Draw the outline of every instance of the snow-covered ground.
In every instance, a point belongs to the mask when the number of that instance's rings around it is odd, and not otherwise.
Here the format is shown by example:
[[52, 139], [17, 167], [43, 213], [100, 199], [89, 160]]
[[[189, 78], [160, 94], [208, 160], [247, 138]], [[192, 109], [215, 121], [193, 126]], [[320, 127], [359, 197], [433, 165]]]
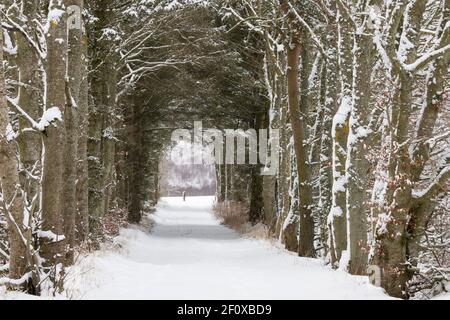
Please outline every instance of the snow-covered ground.
[[67, 282], [67, 293], [71, 299], [388, 299], [381, 289], [371, 286], [366, 278], [352, 276], [340, 271], [335, 271], [321, 264], [320, 260], [300, 258], [263, 240], [243, 239], [238, 233], [220, 225], [211, 213], [212, 197], [193, 197], [184, 202], [179, 198], [164, 198], [152, 218], [154, 225], [151, 231], [141, 227], [123, 229], [115, 241], [122, 248], [102, 250], [85, 257], [70, 270]]

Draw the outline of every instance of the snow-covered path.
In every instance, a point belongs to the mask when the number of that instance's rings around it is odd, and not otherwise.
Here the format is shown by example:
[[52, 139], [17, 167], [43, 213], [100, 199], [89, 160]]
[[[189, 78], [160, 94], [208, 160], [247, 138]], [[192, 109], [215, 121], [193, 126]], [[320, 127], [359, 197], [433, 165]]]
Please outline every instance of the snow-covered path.
[[77, 299], [384, 299], [388, 298], [380, 289], [370, 286], [365, 278], [352, 276], [323, 266], [319, 260], [300, 258], [264, 241], [245, 239], [235, 232], [219, 224], [211, 213], [212, 197], [194, 197], [184, 202], [179, 198], [166, 198], [162, 200], [156, 212], [152, 217], [155, 223], [151, 233], [136, 228], [122, 230], [121, 234], [116, 241], [122, 246], [122, 250], [109, 250], [98, 252], [87, 257], [71, 270], [67, 286], [72, 298]]

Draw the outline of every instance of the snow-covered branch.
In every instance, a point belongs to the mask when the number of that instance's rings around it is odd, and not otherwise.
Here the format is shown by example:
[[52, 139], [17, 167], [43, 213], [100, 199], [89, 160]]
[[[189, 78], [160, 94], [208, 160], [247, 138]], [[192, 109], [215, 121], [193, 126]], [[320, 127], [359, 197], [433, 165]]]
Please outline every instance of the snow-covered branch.
[[324, 58], [327, 59], [328, 57], [322, 44], [315, 33], [309, 25], [300, 15], [297, 11], [292, 5], [290, 1], [288, 1], [288, 5], [290, 9], [295, 15], [297, 19], [300, 23], [302, 25], [307, 29], [311, 37], [311, 38]]
[[33, 129], [42, 132], [50, 125], [58, 121], [63, 121], [62, 116], [61, 110], [57, 107], [53, 107], [46, 110], [41, 118], [40, 122], [37, 122], [22, 108], [16, 103], [16, 100], [9, 97], [7, 97], [7, 101], [13, 106], [16, 111], [28, 121]]
[[410, 64], [402, 64], [402, 65], [404, 69], [405, 70], [409, 72], [414, 72], [423, 68], [424, 67], [433, 60], [449, 52], [450, 52], [450, 44], [449, 44], [444, 47], [430, 52], [417, 59], [416, 61]]
[[450, 166], [447, 166], [436, 176], [427, 188], [421, 191], [414, 192], [414, 201], [419, 204], [432, 198], [440, 191], [444, 186], [450, 182]]
[[18, 113], [28, 121], [33, 129], [38, 130], [38, 123], [26, 112], [17, 104], [16, 99], [13, 99], [9, 97], [7, 97], [8, 104], [9, 103], [10, 103]]
[[261, 28], [250, 23], [249, 21], [257, 19], [257, 17], [252, 16], [244, 18], [231, 7], [227, 7], [223, 9], [227, 11], [228, 11], [240, 21], [234, 26], [227, 31], [230, 32], [239, 26], [239, 25], [244, 24], [248, 27], [250, 31], [254, 31], [260, 34], [264, 33], [262, 29]]
[[32, 38], [25, 29], [20, 26], [19, 24], [14, 21], [5, 13], [1, 10], [0, 9], [0, 13], [6, 18], [13, 28], [17, 29], [27, 40], [39, 56], [42, 59], [46, 59], [47, 55], [46, 51], [42, 50], [41, 49], [37, 42], [32, 39]]
[[19, 287], [23, 285], [25, 283], [30, 279], [31, 279], [32, 274], [33, 273], [29, 272], [25, 274], [19, 279], [18, 279], [4, 278], [6, 277], [0, 278], [0, 286], [4, 286]]

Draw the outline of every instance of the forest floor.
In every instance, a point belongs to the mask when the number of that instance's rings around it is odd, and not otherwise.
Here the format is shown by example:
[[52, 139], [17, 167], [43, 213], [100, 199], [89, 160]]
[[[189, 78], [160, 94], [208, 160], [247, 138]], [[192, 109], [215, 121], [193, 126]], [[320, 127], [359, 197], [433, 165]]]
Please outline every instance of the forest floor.
[[[211, 212], [214, 197], [190, 197], [184, 202], [179, 198], [163, 198], [154, 215], [149, 216], [152, 221], [152, 227], [133, 227], [121, 230], [113, 245], [79, 259], [76, 265], [69, 270], [65, 295], [59, 298], [80, 299], [388, 299], [381, 289], [371, 286], [366, 277], [355, 277], [341, 271], [335, 271], [324, 265], [321, 260], [301, 258], [265, 240], [250, 239], [220, 224]], [[7, 294], [9, 299], [23, 299], [25, 295]]]

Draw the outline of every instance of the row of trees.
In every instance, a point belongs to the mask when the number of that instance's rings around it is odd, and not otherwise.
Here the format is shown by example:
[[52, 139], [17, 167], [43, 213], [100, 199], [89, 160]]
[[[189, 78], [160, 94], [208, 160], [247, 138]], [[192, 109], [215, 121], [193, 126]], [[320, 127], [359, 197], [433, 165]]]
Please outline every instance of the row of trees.
[[[85, 135], [79, 128], [79, 121], [85, 126], [87, 111], [87, 67], [86, 41], [81, 20], [82, 1], [69, 1], [52, 1], [45, 7], [37, 1], [3, 1], [1, 14], [3, 40], [2, 44], [2, 119], [1, 123], [2, 159], [1, 169], [2, 215], [7, 222], [9, 235], [9, 249], [1, 251], [8, 260], [9, 278], [1, 281], [9, 285], [26, 288], [33, 293], [61, 288], [64, 264], [72, 264], [74, 258], [73, 249], [76, 242], [75, 225], [78, 222], [80, 239], [86, 235], [81, 231], [84, 221], [76, 221], [77, 197], [82, 197], [75, 187], [78, 173], [78, 157], [83, 160], [83, 150], [78, 154], [78, 145]], [[80, 179], [88, 174], [79, 172]]]
[[139, 223], [144, 212], [156, 204], [160, 193], [160, 161], [170, 142], [171, 130], [191, 126], [194, 120], [202, 120], [206, 126], [224, 128], [244, 123], [247, 128], [252, 124], [256, 107], [262, 98], [254, 87], [254, 75], [247, 71], [237, 49], [242, 43], [235, 43], [225, 33], [216, 8], [199, 1], [174, 2], [165, 0], [152, 2], [136, 0], [127, 2], [106, 0], [90, 1], [54, 0], [48, 1], [4, 0], [0, 12], [3, 31], [3, 74], [0, 139], [0, 177], [0, 284], [38, 294], [54, 294], [63, 290], [66, 269], [77, 259], [75, 252], [98, 249], [108, 235], [108, 226], [117, 211], [126, 211], [128, 222]]
[[[138, 61], [146, 43], [152, 25], [149, 13], [141, 20], [145, 11], [138, 1], [131, 2], [126, 13], [122, 1], [46, 0], [6, 0], [1, 2], [2, 45], [0, 45], [2, 66], [1, 72], [0, 165], [0, 221], [1, 225], [0, 252], [0, 285], [23, 289], [35, 294], [63, 291], [65, 269], [74, 263], [76, 247], [96, 249], [105, 238], [105, 221], [109, 212], [119, 209], [130, 210], [130, 222], [139, 222], [144, 202], [150, 197], [136, 190], [158, 173], [140, 173], [149, 161], [150, 153], [136, 164], [137, 158], [143, 156], [139, 117], [126, 104], [127, 91], [145, 74], [172, 63], [164, 61], [153, 63]], [[165, 8], [152, 8], [156, 12]]]
[[[308, 1], [227, 1], [222, 9], [224, 20], [231, 28], [252, 33], [259, 39], [258, 46], [263, 51], [262, 78], [270, 102], [266, 112], [267, 125], [273, 129], [282, 128], [280, 169], [277, 177], [264, 177], [262, 185], [263, 202], [261, 219], [271, 228], [271, 233], [285, 244], [286, 248], [306, 257], [326, 256], [332, 265], [356, 275], [371, 275], [374, 283], [384, 288], [391, 295], [405, 298], [424, 287], [437, 288], [439, 282], [448, 280], [448, 233], [444, 231], [448, 224], [448, 184], [450, 175], [448, 151], [449, 136], [448, 71], [450, 55], [449, 1], [346, 1], [342, 0]], [[233, 183], [224, 172], [222, 181]]]

